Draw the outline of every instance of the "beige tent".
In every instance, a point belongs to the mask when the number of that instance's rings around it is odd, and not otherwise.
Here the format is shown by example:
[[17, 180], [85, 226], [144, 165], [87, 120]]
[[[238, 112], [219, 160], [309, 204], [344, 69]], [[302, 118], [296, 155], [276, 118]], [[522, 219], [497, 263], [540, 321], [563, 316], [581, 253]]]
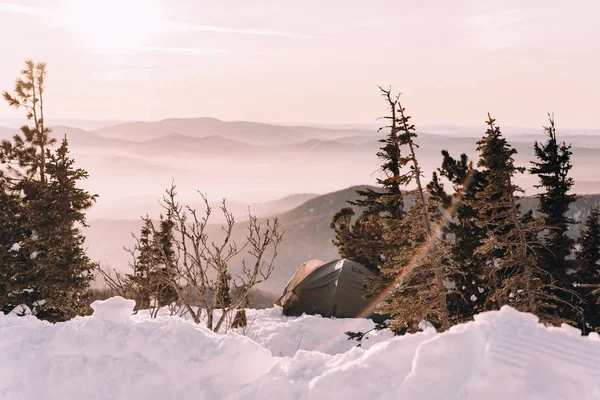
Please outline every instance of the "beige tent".
[[309, 261], [301, 265], [288, 283], [281, 298], [276, 301], [275, 305], [282, 308], [284, 315], [295, 316], [305, 314], [318, 314], [328, 317], [337, 317], [341, 318], [363, 316], [362, 312], [368, 307], [369, 302], [363, 298], [364, 292], [363, 285], [365, 277], [374, 276], [372, 272], [362, 265], [353, 261], [342, 259], [326, 263], [316, 260]]

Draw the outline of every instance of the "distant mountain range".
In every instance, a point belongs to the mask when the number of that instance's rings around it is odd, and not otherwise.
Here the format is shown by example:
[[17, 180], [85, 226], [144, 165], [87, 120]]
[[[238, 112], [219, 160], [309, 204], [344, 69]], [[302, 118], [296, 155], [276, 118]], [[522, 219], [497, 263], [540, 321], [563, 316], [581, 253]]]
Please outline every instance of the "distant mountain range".
[[[156, 209], [156, 200], [174, 180], [186, 201], [192, 201], [196, 189], [208, 194], [212, 197], [260, 203], [295, 193], [327, 193], [364, 182], [375, 182], [380, 164], [376, 154], [381, 145], [378, 141], [386, 134], [368, 126], [284, 126], [251, 122], [226, 122], [211, 118], [187, 119], [170, 119], [154, 122], [129, 122], [110, 125], [95, 123], [89, 125], [102, 127], [88, 130], [61, 125], [53, 126], [54, 137], [60, 138], [66, 134], [78, 166], [88, 170], [90, 177], [83, 186], [100, 196], [91, 213], [93, 218], [132, 219], [142, 211]], [[428, 179], [441, 162], [440, 150], [446, 149], [456, 158], [464, 151], [471, 159], [476, 160], [476, 142], [483, 132], [474, 128], [450, 126], [430, 126], [419, 130], [417, 155]], [[594, 131], [563, 132], [559, 127], [559, 137], [573, 144], [573, 175], [578, 193], [600, 193], [600, 177], [595, 173], [600, 146], [600, 135], [591, 135]], [[533, 157], [533, 141], [544, 139], [540, 130], [524, 129], [521, 133], [508, 127], [510, 143], [519, 151], [516, 160], [518, 165], [528, 167]], [[519, 176], [519, 183], [530, 194], [535, 192], [535, 181], [530, 175]], [[9, 138], [17, 128], [0, 128], [0, 138]], [[134, 197], [138, 199], [136, 204], [129, 201]]]
[[[239, 121], [228, 122], [210, 118], [192, 118], [145, 122], [118, 122], [100, 121], [84, 124], [80, 121], [57, 121], [53, 126], [54, 136], [59, 139], [66, 134], [77, 166], [87, 170], [90, 176], [81, 186], [99, 196], [97, 203], [87, 213], [90, 226], [86, 231], [92, 257], [122, 268], [128, 261], [122, 247], [131, 242], [131, 232], [137, 232], [140, 224], [139, 217], [147, 213], [157, 219], [161, 211], [158, 201], [166, 188], [175, 182], [181, 203], [200, 206], [197, 190], [208, 195], [213, 204], [225, 197], [240, 223], [240, 234], [244, 233], [243, 226], [248, 204], [258, 216], [279, 215], [288, 233], [280, 252], [279, 269], [265, 288], [278, 291], [301, 262], [311, 258], [332, 259], [338, 255], [331, 243], [330, 221], [334, 213], [355, 197], [356, 184], [376, 182], [379, 172], [380, 162], [376, 155], [386, 131], [378, 132], [374, 126], [288, 126]], [[475, 162], [477, 141], [485, 131], [483, 127], [428, 126], [419, 129], [417, 156], [428, 181], [433, 171], [441, 165], [441, 150], [446, 148], [455, 158], [464, 152]], [[600, 153], [600, 131], [586, 130], [564, 130], [558, 125], [558, 138], [573, 144], [573, 177], [577, 194], [600, 193], [600, 177], [597, 172]], [[521, 129], [500, 127], [517, 151], [516, 164], [528, 168], [533, 157], [533, 142], [545, 139], [541, 129]], [[596, 197], [584, 195], [575, 206], [576, 219], [582, 219]], [[525, 174], [518, 176], [517, 182], [530, 195], [535, 193], [536, 177]], [[18, 129], [0, 127], [0, 139], [11, 137]], [[215, 226], [215, 236], [220, 230]]]
[[299, 132], [289, 127], [250, 122], [226, 122], [213, 118], [195, 118], [191, 119], [168, 119], [156, 122], [130, 122], [103, 128], [92, 132], [106, 137], [121, 138], [136, 141], [143, 141], [174, 133], [195, 137], [202, 137], [208, 135], [217, 135], [251, 144], [262, 142], [270, 144], [281, 144], [305, 141], [306, 135]]

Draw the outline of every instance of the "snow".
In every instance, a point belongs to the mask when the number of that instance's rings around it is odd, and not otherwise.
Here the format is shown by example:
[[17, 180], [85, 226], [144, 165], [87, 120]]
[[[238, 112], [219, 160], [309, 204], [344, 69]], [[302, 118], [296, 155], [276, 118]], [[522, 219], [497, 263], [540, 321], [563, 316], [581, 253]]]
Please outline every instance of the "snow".
[[134, 303], [118, 297], [93, 304], [94, 314], [89, 317], [78, 317], [68, 322], [52, 324], [28, 316], [0, 315], [0, 398], [4, 400], [51, 399], [247, 399], [362, 399], [366, 398], [387, 399], [469, 400], [473, 399], [504, 400], [600, 398], [600, 370], [596, 367], [600, 354], [600, 336], [581, 337], [577, 329], [569, 327], [549, 328], [539, 324], [535, 316], [518, 312], [509, 307], [477, 315], [475, 321], [456, 326], [446, 333], [438, 334], [430, 327], [417, 334], [393, 337], [386, 331], [372, 332], [359, 348], [343, 334], [346, 330], [363, 331], [373, 328], [373, 323], [363, 319], [328, 319], [314, 316], [282, 317], [277, 310], [248, 310], [249, 329], [218, 334], [178, 317], [161, 316], [151, 320], [146, 314], [131, 316]]
[[16, 315], [18, 316], [33, 315], [33, 314], [32, 310], [26, 305], [22, 304], [17, 306], [10, 311], [10, 314]]
[[[348, 331], [359, 332], [366, 332], [375, 326], [369, 319], [330, 319], [307, 315], [299, 317], [285, 317], [281, 315], [281, 311], [275, 308], [264, 310], [249, 310], [248, 315], [249, 328], [245, 335], [270, 351], [273, 356], [292, 356], [300, 350], [313, 351], [334, 355], [347, 352], [356, 346], [358, 342], [348, 340], [344, 332]], [[389, 331], [374, 331], [368, 335], [368, 339], [362, 340], [362, 347], [366, 349], [379, 342], [394, 337]]]
[[11, 247], [9, 251], [12, 252], [19, 252], [21, 248], [22, 243], [14, 243]]

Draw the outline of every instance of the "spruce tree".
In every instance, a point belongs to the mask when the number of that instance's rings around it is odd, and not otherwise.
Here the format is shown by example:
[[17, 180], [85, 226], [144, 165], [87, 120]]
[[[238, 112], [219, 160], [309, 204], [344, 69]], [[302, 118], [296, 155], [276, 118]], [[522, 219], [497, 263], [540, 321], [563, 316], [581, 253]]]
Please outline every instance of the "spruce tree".
[[156, 246], [153, 238], [155, 230], [152, 220], [147, 216], [142, 218], [143, 223], [138, 240], [138, 245], [136, 249], [138, 253], [134, 263], [133, 274], [130, 278], [134, 286], [136, 306], [135, 310], [146, 309], [150, 308], [151, 297], [153, 294], [153, 274], [158, 263], [158, 255]]
[[85, 296], [91, 277], [92, 264], [83, 251], [84, 239], [78, 228], [85, 225], [84, 210], [91, 206], [95, 197], [77, 187], [79, 181], [87, 178], [87, 172], [74, 168], [73, 161], [68, 155], [68, 142], [64, 141], [59, 149], [51, 152], [50, 147], [56, 142], [50, 135], [50, 130], [44, 123], [44, 101], [46, 70], [45, 64], [26, 61], [26, 67], [17, 80], [13, 94], [4, 91], [3, 98], [12, 106], [25, 109], [29, 125], [23, 125], [21, 132], [9, 140], [3, 140], [0, 145], [0, 161], [5, 167], [0, 174], [4, 218], [13, 218], [13, 222], [0, 225], [0, 236], [11, 242], [8, 257], [4, 256], [0, 286], [4, 287], [5, 298], [11, 298], [2, 305], [4, 311], [15, 305], [26, 305], [38, 317], [51, 321], [65, 320], [88, 311]]
[[6, 294], [4, 310], [17, 305], [25, 305], [35, 313], [36, 307], [44, 296], [44, 279], [31, 257], [37, 255], [39, 250], [31, 243], [37, 236], [37, 230], [32, 229], [35, 220], [40, 221], [40, 216], [27, 211], [32, 208], [26, 205], [31, 201], [42, 201], [46, 177], [45, 168], [48, 147], [54, 144], [55, 140], [49, 137], [50, 130], [44, 125], [44, 85], [46, 74], [46, 66], [42, 63], [36, 64], [31, 61], [27, 61], [21, 75], [16, 81], [13, 93], [3, 92], [3, 97], [11, 107], [25, 109], [27, 119], [32, 125], [22, 125], [20, 134], [15, 134], [11, 140], [1, 140], [0, 145], [0, 160], [4, 168], [0, 172], [3, 193], [1, 206], [9, 213], [19, 217], [0, 226], [1, 231], [0, 235], [6, 238], [14, 237], [15, 243], [6, 244], [20, 250], [10, 252], [10, 257], [4, 256], [6, 264], [1, 267], [5, 272], [4, 278], [11, 288]]
[[170, 216], [164, 217], [160, 216], [159, 230], [155, 228], [154, 221], [147, 215], [141, 219], [143, 223], [134, 250], [129, 252], [135, 256], [132, 265], [133, 273], [127, 276], [136, 304], [135, 310], [146, 309], [151, 309], [155, 311], [159, 308], [170, 304], [177, 300], [177, 291], [173, 284], [176, 273], [176, 260], [174, 246], [174, 222]]
[[[484, 176], [482, 172], [474, 168], [472, 163], [465, 154], [461, 154], [460, 159], [455, 159], [444, 149], [442, 153], [443, 159], [442, 164], [437, 173], [433, 172], [433, 178], [428, 187], [432, 199], [443, 205], [446, 219], [442, 233], [450, 248], [449, 261], [452, 266], [452, 272], [448, 277], [451, 290], [448, 296], [448, 309], [453, 323], [459, 323], [471, 319], [473, 315], [484, 310], [487, 294], [489, 293], [488, 278], [485, 267], [485, 260], [479, 255], [475, 254], [475, 250], [485, 236], [485, 232], [477, 224], [477, 213], [473, 207], [473, 202], [477, 193], [481, 192]], [[439, 178], [438, 173], [452, 184], [453, 194], [448, 194]]]
[[345, 207], [333, 216], [331, 227], [335, 233], [335, 237], [333, 243], [337, 248], [339, 253], [342, 258], [349, 259], [360, 263], [373, 272], [377, 274], [386, 257], [387, 246], [383, 239], [384, 229], [383, 218], [378, 214], [364, 213], [360, 215], [353, 221], [355, 214], [354, 210], [349, 207]]
[[151, 273], [152, 292], [156, 297], [159, 306], [165, 306], [170, 304], [177, 300], [177, 292], [171, 284], [174, 280], [176, 263], [174, 245], [174, 222], [169, 214], [165, 219], [162, 214], [160, 217], [159, 231], [155, 233], [153, 245], [157, 254], [158, 264]]
[[22, 203], [19, 195], [10, 189], [9, 185], [4, 176], [0, 175], [0, 312], [8, 313], [16, 307], [22, 304], [32, 305], [33, 301], [28, 301], [31, 292], [22, 290], [32, 286], [30, 281], [31, 277], [27, 272], [30, 263], [23, 247], [26, 236], [24, 229]]
[[435, 236], [431, 237], [422, 221], [422, 203], [418, 200], [409, 210], [406, 218], [399, 222], [399, 226], [394, 230], [390, 230], [386, 240], [392, 243], [399, 238], [407, 244], [399, 246], [382, 269], [381, 275], [388, 283], [387, 287], [391, 290], [388, 300], [381, 302], [375, 310], [380, 314], [386, 314], [392, 317], [389, 326], [397, 334], [402, 334], [406, 332], [415, 332], [419, 330], [421, 321], [426, 321], [431, 323], [440, 330], [447, 330], [450, 325], [447, 300], [447, 292], [444, 281], [448, 272], [447, 253], [447, 247]]
[[227, 270], [218, 275], [217, 289], [216, 304], [217, 308], [223, 309], [229, 307], [232, 302], [231, 295], [231, 291], [230, 284], [231, 276]]
[[576, 199], [575, 195], [569, 193], [574, 182], [568, 175], [572, 167], [570, 160], [572, 152], [565, 142], [559, 143], [557, 139], [554, 118], [549, 114], [549, 125], [543, 128], [548, 137], [545, 143], [535, 142], [534, 148], [537, 161], [532, 162], [533, 166], [529, 171], [538, 177], [541, 183], [535, 187], [545, 189], [538, 197], [539, 201], [538, 211], [542, 216], [548, 229], [543, 238], [544, 250], [540, 252], [540, 267], [549, 273], [555, 278], [564, 281], [567, 277], [566, 270], [573, 267], [567, 259], [574, 247], [574, 240], [567, 236], [569, 228], [574, 222], [567, 214], [569, 207]]
[[486, 230], [487, 236], [475, 252], [487, 258], [488, 267], [497, 279], [497, 284], [492, 286], [490, 308], [496, 308], [508, 303], [520, 311], [536, 314], [544, 323], [558, 323], [564, 321], [557, 314], [556, 303], [560, 300], [548, 290], [556, 288], [554, 280], [547, 272], [537, 266], [537, 252], [539, 248], [536, 237], [544, 227], [543, 221], [536, 219], [530, 214], [521, 217], [517, 204], [518, 194], [523, 191], [512, 182], [516, 175], [523, 172], [524, 168], [514, 166], [514, 156], [516, 152], [502, 136], [500, 130], [495, 124], [495, 120], [488, 115], [488, 129], [484, 137], [478, 143], [479, 158], [478, 166], [484, 169], [485, 179], [483, 190], [477, 194], [474, 206], [478, 213], [478, 225]]
[[415, 181], [417, 187], [412, 193], [415, 197], [415, 203], [410, 209], [406, 218], [402, 220], [395, 220], [390, 224], [384, 237], [395, 250], [382, 268], [382, 276], [388, 287], [394, 286], [390, 294], [390, 300], [380, 304], [377, 311], [393, 316], [392, 329], [398, 333], [417, 330], [420, 321], [425, 320], [433, 323], [442, 330], [447, 330], [450, 325], [447, 300], [447, 290], [444, 283], [448, 273], [446, 258], [447, 247], [441, 240], [439, 208], [443, 205], [428, 200], [421, 180], [422, 173], [415, 151], [418, 146], [415, 141], [417, 137], [414, 125], [410, 123], [410, 119], [399, 101], [397, 103], [398, 147], [406, 146], [408, 155], [400, 158], [400, 164], [408, 167], [408, 171], [399, 171], [397, 182], [405, 187]]
[[[382, 162], [381, 169], [382, 177], [377, 178], [377, 183], [381, 189], [376, 191], [371, 189], [357, 191], [360, 199], [349, 203], [360, 210], [360, 215], [356, 217], [354, 209], [350, 207], [344, 208], [337, 213], [332, 220], [331, 227], [335, 232], [334, 244], [338, 249], [342, 257], [355, 260], [377, 274], [388, 258], [393, 245], [383, 240], [383, 235], [387, 225], [403, 219], [405, 215], [401, 178], [401, 171], [407, 160], [401, 156], [400, 151], [398, 119], [396, 114], [398, 97], [393, 95], [390, 90], [380, 89], [389, 109], [390, 115], [383, 118], [389, 121], [389, 125], [379, 129], [379, 131], [385, 129], [389, 131], [385, 138], [381, 139], [382, 146], [377, 155]], [[371, 285], [371, 292], [375, 293], [378, 289], [377, 285]]]
[[600, 330], [600, 307], [598, 303], [600, 299], [599, 293], [600, 287], [600, 207], [595, 207], [591, 211], [585, 223], [585, 227], [581, 232], [577, 242], [578, 248], [576, 253], [578, 268], [577, 277], [580, 290], [579, 291], [585, 301], [584, 306], [584, 321], [588, 329], [595, 330]]
[[173, 267], [175, 263], [175, 252], [173, 243], [174, 241], [174, 223], [170, 215], [165, 218], [161, 213], [160, 217], [159, 230], [155, 236], [155, 245], [158, 249], [161, 255], [161, 263], [166, 267]]
[[89, 259], [84, 249], [85, 239], [79, 228], [86, 226], [85, 210], [91, 207], [97, 197], [78, 187], [79, 182], [88, 178], [87, 172], [74, 166], [74, 161], [69, 155], [68, 141], [65, 136], [60, 147], [54, 152], [48, 152], [46, 167], [46, 176], [47, 180], [41, 199], [27, 202], [28, 213], [35, 213], [39, 216], [30, 227], [38, 233], [32, 241], [36, 248], [37, 255], [34, 260], [36, 270], [43, 271], [44, 283], [47, 288], [43, 305], [39, 307], [38, 317], [51, 321], [63, 321], [88, 312], [87, 301], [87, 294], [96, 264]]

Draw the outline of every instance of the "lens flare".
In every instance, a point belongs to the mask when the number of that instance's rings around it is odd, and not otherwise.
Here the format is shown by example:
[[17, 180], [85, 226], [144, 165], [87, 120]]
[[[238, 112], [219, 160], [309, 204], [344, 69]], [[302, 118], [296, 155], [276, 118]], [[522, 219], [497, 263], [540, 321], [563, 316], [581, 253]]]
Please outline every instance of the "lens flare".
[[[371, 314], [379, 303], [387, 299], [397, 285], [402, 285], [406, 276], [425, 255], [434, 244], [442, 230], [445, 226], [448, 220], [443, 214], [433, 228], [430, 236], [426, 242], [418, 249], [405, 268], [402, 268], [398, 274], [390, 284], [378, 295], [373, 298], [369, 303], [366, 308], [361, 311], [357, 316], [359, 318], [365, 318]], [[474, 174], [474, 170], [470, 170], [462, 183], [463, 189], [457, 193], [453, 197], [452, 201], [446, 210], [446, 215], [452, 216], [454, 212], [462, 200], [465, 191], [470, 186]]]

